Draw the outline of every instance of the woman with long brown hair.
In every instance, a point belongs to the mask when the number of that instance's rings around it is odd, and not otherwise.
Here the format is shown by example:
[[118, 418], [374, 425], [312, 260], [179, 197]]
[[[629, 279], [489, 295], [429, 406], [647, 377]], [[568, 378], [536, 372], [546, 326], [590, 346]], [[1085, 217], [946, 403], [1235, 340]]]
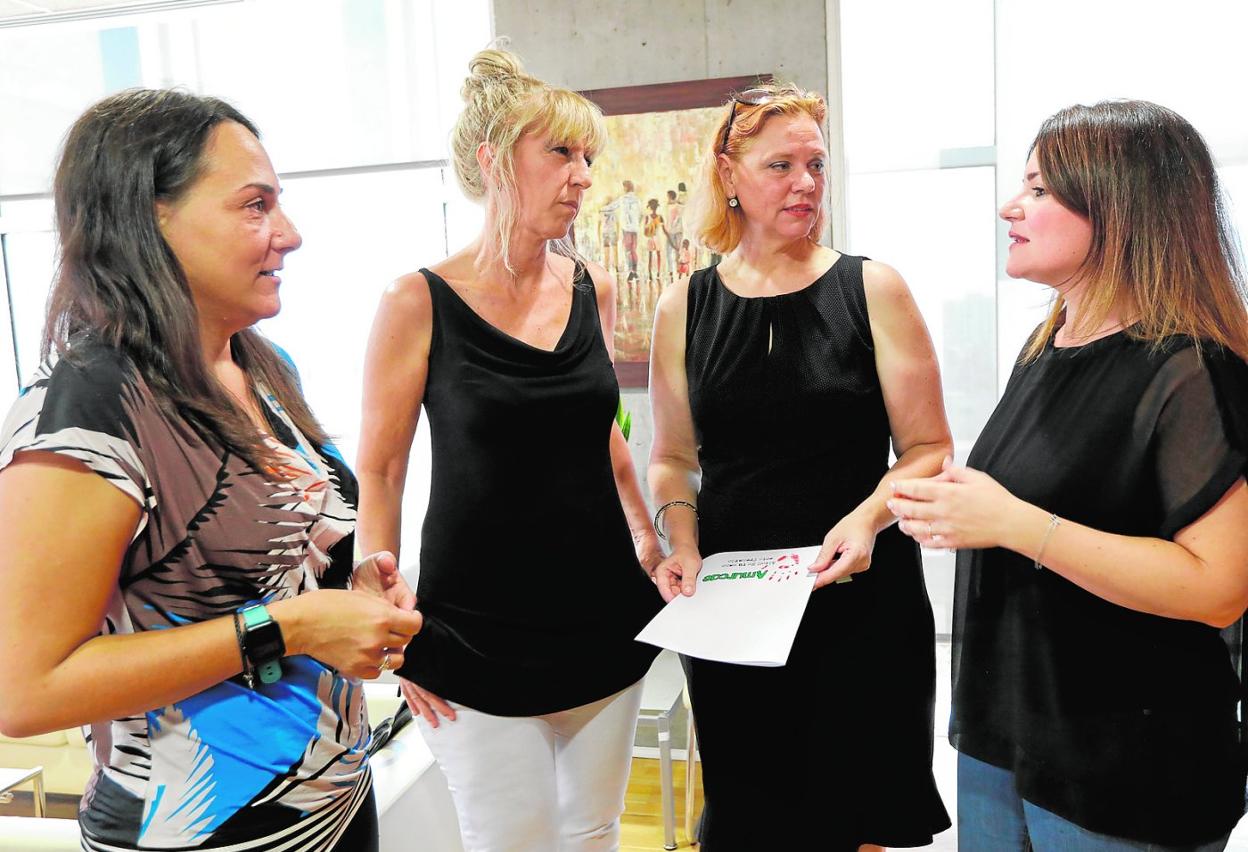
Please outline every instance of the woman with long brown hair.
[[[0, 731], [18, 737], [89, 724], [94, 770], [79, 810], [84, 850], [229, 849], [376, 850], [378, 829], [366, 753], [369, 731], [360, 680], [403, 662], [403, 648], [422, 623], [419, 614], [378, 598], [386, 584], [374, 558], [352, 567], [356, 481], [317, 423], [284, 356], [251, 326], [280, 310], [280, 269], [302, 239], [279, 202], [280, 183], [252, 123], [226, 102], [178, 91], [134, 89], [115, 94], [90, 107], [68, 132], [53, 186], [61, 261], [49, 304], [42, 363], [10, 410], [0, 441]], [[387, 578], [398, 572], [392, 557], [386, 557]]]
[[1248, 605], [1248, 321], [1243, 274], [1222, 205], [1212, 159], [1200, 135], [1176, 113], [1145, 101], [1124, 101], [1066, 108], [1044, 122], [1030, 152], [1021, 191], [1000, 209], [1011, 230], [1007, 274], [1047, 284], [1057, 292], [1052, 311], [1027, 344], [999, 403], [966, 462], [931, 479], [899, 481], [891, 505], [905, 531], [925, 546], [958, 548], [950, 738], [959, 753], [959, 844], [965, 850], [1221, 849], [1244, 810], [1245, 754], [1237, 707], [1244, 693], [1220, 629], [1239, 621]]

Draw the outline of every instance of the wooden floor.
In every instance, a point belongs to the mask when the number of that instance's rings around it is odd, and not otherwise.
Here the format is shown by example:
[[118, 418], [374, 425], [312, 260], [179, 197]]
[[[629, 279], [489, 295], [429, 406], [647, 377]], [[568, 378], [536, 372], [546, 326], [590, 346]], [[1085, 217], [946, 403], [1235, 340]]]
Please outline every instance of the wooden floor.
[[[621, 852], [652, 852], [664, 850], [661, 789], [658, 759], [634, 758], [626, 799], [626, 807], [621, 823]], [[675, 780], [676, 838], [679, 849], [689, 849], [690, 845], [684, 829], [685, 765], [683, 761], [673, 761]], [[695, 768], [697, 783], [695, 798], [695, 818], [702, 808], [701, 769], [700, 762]]]

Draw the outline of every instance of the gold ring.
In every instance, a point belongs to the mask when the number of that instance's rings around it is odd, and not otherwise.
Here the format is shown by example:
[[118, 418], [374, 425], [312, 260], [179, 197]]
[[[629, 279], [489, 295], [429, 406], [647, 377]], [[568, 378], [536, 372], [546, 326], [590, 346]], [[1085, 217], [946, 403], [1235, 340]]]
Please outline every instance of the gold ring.
[[379, 673], [381, 673], [390, 670], [391, 666], [391, 657], [389, 653], [385, 654], [381, 663], [379, 666]]

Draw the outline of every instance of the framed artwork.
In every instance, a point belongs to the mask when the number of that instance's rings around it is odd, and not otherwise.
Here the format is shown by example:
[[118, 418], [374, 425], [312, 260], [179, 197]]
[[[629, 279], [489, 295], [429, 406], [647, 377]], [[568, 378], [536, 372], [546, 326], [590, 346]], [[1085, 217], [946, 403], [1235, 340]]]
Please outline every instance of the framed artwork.
[[768, 74], [584, 91], [580, 92], [600, 107], [605, 116], [611, 142], [594, 162], [592, 183], [572, 230], [578, 252], [609, 269], [617, 283], [617, 319], [615, 337], [615, 369], [621, 387], [646, 387], [653, 315], [659, 294], [677, 278], [714, 260], [706, 250], [697, 247], [685, 232], [683, 215], [689, 190], [711, 134], [724, 117], [724, 106], [730, 95], [772, 78]]

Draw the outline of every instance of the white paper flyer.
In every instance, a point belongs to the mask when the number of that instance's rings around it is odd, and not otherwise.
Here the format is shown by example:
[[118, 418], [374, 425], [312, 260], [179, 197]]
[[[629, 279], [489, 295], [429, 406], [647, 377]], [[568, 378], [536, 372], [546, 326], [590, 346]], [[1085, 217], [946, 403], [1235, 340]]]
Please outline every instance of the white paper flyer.
[[819, 553], [819, 546], [771, 550], [724, 552], [705, 557], [693, 597], [680, 596], [665, 606], [637, 636], [637, 640], [699, 658], [734, 663], [765, 666], [784, 666], [816, 578], [807, 571]]

